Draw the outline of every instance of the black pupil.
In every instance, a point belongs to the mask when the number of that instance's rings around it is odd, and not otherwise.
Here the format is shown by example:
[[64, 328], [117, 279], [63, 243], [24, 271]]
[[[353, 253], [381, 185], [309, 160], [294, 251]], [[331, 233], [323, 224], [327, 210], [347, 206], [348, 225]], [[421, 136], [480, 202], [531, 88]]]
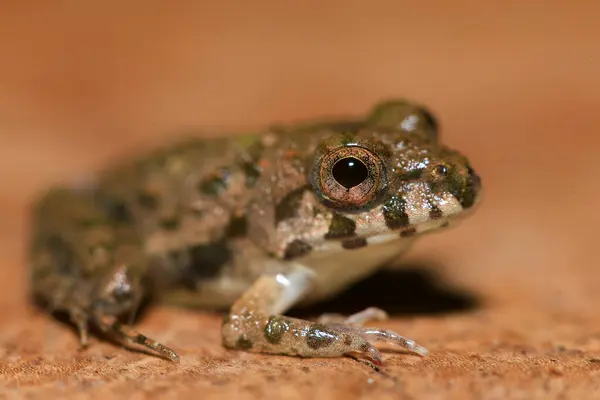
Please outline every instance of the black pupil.
[[362, 161], [353, 157], [347, 157], [336, 162], [332, 169], [332, 173], [335, 180], [341, 185], [348, 189], [349, 189], [358, 185], [368, 178], [368, 169]]

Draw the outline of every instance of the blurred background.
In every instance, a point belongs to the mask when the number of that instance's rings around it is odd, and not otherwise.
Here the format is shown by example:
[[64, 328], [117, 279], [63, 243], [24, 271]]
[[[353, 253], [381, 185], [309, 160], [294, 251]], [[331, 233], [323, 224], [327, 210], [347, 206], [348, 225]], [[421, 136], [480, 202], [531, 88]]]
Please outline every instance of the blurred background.
[[65, 1], [5, 1], [0, 8], [0, 256], [0, 305], [5, 311], [22, 308], [26, 275], [24, 256], [28, 204], [39, 191], [59, 181], [77, 179], [121, 156], [155, 147], [197, 128], [207, 135], [234, 133], [272, 123], [332, 115], [354, 115], [365, 112], [374, 102], [391, 97], [406, 97], [429, 106], [441, 121], [443, 141], [467, 154], [483, 179], [485, 196], [478, 212], [454, 230], [425, 238], [411, 254], [411, 260], [433, 259], [451, 284], [477, 293], [489, 306], [577, 316], [594, 316], [600, 296], [597, 239], [600, 220], [597, 210], [600, 193], [598, 160], [600, 139], [600, 2], [530, 1], [479, 2], [475, 1], [270, 1], [247, 2]]

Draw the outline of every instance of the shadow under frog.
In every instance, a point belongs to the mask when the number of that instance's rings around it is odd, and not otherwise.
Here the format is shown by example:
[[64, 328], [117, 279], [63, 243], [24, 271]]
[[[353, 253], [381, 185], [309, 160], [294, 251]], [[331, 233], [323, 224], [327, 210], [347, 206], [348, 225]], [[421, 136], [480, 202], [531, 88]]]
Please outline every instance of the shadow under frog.
[[400, 268], [394, 269], [382, 269], [371, 276], [359, 282], [334, 298], [312, 305], [291, 310], [291, 315], [302, 318], [323, 314], [329, 310], [334, 310], [342, 314], [350, 314], [369, 305], [383, 309], [392, 317], [451, 314], [471, 311], [481, 306], [480, 298], [474, 293], [462, 288], [455, 287], [445, 281], [436, 271], [440, 270], [439, 265], [424, 260], [408, 263], [402, 263]]

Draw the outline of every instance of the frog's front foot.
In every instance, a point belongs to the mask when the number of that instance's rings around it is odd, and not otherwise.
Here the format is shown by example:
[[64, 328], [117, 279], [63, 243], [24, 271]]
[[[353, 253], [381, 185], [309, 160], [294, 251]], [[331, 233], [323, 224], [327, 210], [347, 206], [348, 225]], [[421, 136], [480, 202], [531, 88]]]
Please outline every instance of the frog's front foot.
[[371, 344], [376, 343], [384, 343], [402, 347], [420, 355], [424, 356], [428, 355], [428, 350], [411, 339], [402, 336], [392, 330], [363, 326], [371, 321], [383, 321], [388, 319], [388, 314], [383, 310], [375, 307], [371, 307], [347, 317], [337, 314], [325, 314], [318, 318], [318, 322], [327, 326], [334, 327], [360, 335]]
[[377, 365], [381, 365], [381, 356], [378, 350], [360, 333], [352, 330], [345, 326], [322, 324], [315, 322], [287, 317], [280, 315], [263, 316], [255, 315], [230, 316], [223, 327], [223, 342], [226, 347], [255, 352], [278, 354], [306, 357], [337, 357], [355, 354], [363, 354], [370, 358]]
[[409, 339], [405, 338], [390, 330], [362, 326], [365, 322], [386, 319], [388, 315], [380, 309], [370, 308], [346, 318], [338, 315], [323, 315], [317, 322], [286, 317], [281, 313], [305, 293], [310, 283], [310, 272], [302, 268], [295, 268], [288, 273], [261, 277], [234, 305], [224, 322], [222, 330], [223, 343], [226, 347], [254, 352], [312, 357], [366, 356], [375, 364], [381, 365], [381, 355], [374, 345], [376, 343], [386, 343], [401, 347], [426, 356], [427, 350]]

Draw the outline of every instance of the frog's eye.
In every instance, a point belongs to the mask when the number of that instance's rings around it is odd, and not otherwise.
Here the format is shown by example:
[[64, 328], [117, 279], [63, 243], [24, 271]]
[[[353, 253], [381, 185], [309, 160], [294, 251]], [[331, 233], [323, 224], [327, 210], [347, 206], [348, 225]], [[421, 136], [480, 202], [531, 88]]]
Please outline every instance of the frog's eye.
[[378, 155], [364, 148], [356, 146], [350, 146], [335, 149], [327, 153], [322, 157], [318, 171], [317, 185], [326, 200], [342, 208], [350, 208], [363, 207], [377, 198], [385, 184], [384, 174], [385, 172], [382, 160]]

